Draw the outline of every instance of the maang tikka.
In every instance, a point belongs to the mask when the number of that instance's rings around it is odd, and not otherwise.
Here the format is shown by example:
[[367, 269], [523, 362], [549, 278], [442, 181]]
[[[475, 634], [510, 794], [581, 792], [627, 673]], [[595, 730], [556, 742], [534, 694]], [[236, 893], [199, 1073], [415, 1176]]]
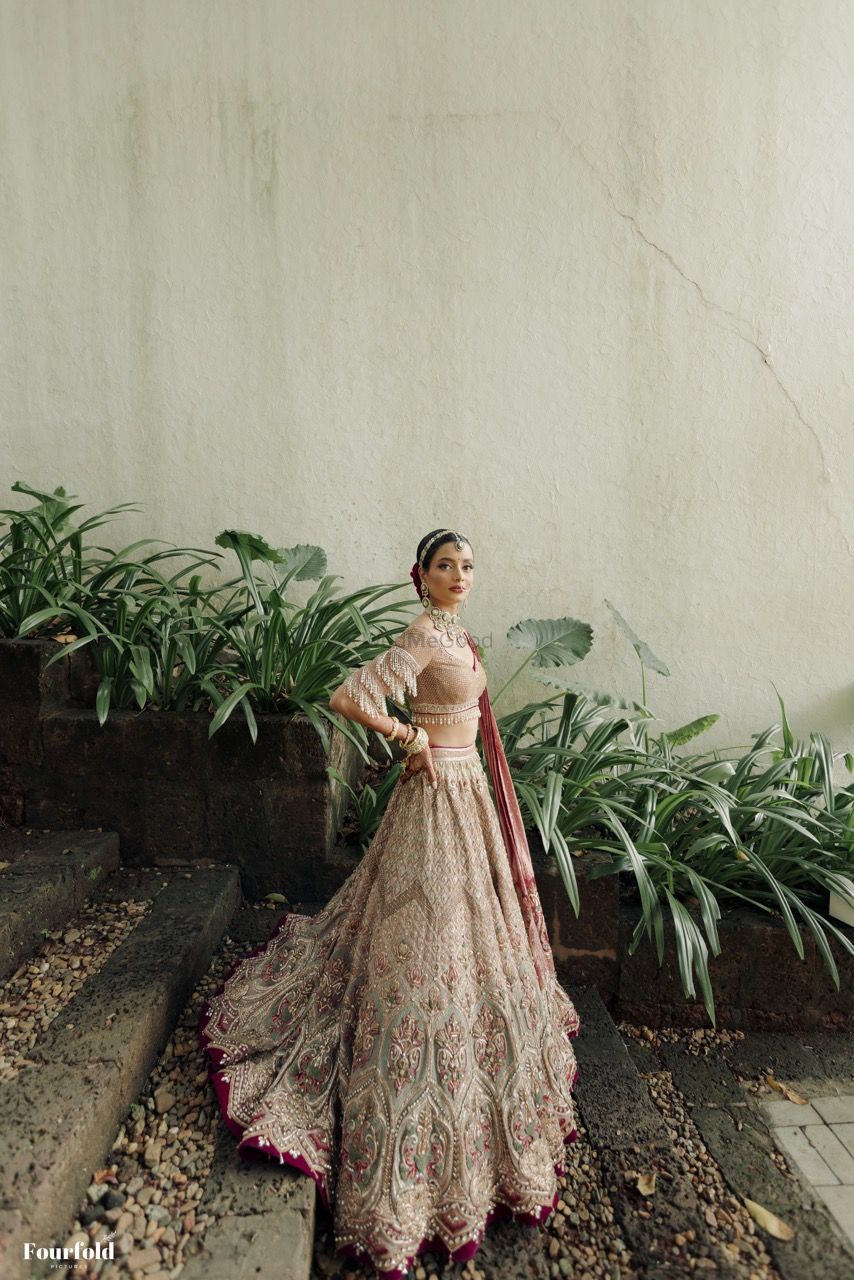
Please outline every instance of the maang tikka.
[[[427, 583], [422, 580], [421, 589], [421, 597], [422, 607], [430, 614], [431, 618], [438, 629], [444, 631], [460, 644], [468, 643], [464, 629], [461, 625], [459, 617], [435, 606], [431, 603]], [[423, 569], [426, 556], [430, 548], [436, 541], [449, 535], [454, 539], [454, 544], [458, 550], [462, 550], [465, 543], [457, 532], [445, 529], [440, 531], [431, 538], [424, 548], [418, 561], [419, 566]], [[461, 608], [465, 609], [468, 600], [464, 600]]]

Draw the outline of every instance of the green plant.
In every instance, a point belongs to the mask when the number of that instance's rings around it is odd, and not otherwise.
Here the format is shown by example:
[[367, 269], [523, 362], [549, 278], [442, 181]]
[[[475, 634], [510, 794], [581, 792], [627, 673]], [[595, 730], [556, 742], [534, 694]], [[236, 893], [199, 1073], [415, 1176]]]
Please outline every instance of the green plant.
[[[77, 601], [84, 574], [84, 536], [121, 511], [137, 508], [131, 503], [121, 504], [91, 517], [76, 526], [71, 518], [83, 504], [73, 502], [74, 495], [67, 495], [61, 485], [50, 494], [33, 488], [19, 480], [10, 485], [13, 491], [27, 494], [37, 499], [35, 506], [22, 510], [0, 509], [0, 526], [8, 526], [0, 538], [0, 635], [7, 637], [23, 635], [50, 620], [60, 619], [64, 606]], [[39, 622], [32, 622], [33, 614], [39, 614]]]
[[359, 841], [362, 852], [366, 852], [375, 835], [387, 807], [388, 801], [402, 771], [402, 766], [399, 762], [392, 765], [381, 777], [375, 788], [365, 781], [358, 790], [354, 789], [334, 766], [327, 766], [327, 773], [346, 788], [350, 795], [357, 820]]
[[[333, 584], [339, 575], [325, 575], [326, 556], [320, 547], [303, 545], [274, 551], [258, 535], [226, 529], [216, 539], [218, 545], [231, 548], [238, 555], [246, 597], [245, 604], [230, 602], [227, 623], [212, 619], [212, 627], [221, 631], [234, 655], [234, 661], [206, 673], [201, 682], [217, 706], [208, 733], [214, 734], [238, 706], [244, 715], [254, 742], [257, 732], [255, 709], [285, 713], [303, 712], [329, 751], [330, 743], [326, 721], [338, 728], [358, 749], [367, 762], [365, 727], [338, 716], [328, 708], [328, 697], [354, 666], [363, 664], [389, 644], [389, 624], [407, 604], [398, 600], [373, 608], [375, 602], [400, 586], [386, 583], [339, 597]], [[288, 598], [287, 591], [292, 580], [321, 578], [317, 588], [302, 606]], [[269, 577], [263, 581], [253, 570], [255, 560], [267, 566]]]
[[[804, 953], [796, 916], [810, 930], [838, 990], [839, 976], [824, 930], [854, 952], [848, 937], [817, 912], [822, 892], [832, 888], [854, 905], [854, 789], [832, 789], [833, 752], [823, 735], [812, 733], [809, 745], [794, 740], [781, 698], [783, 743], [778, 749], [768, 745], [779, 725], [758, 734], [748, 752], [727, 759], [720, 750], [684, 757], [674, 751], [717, 719], [708, 715], [655, 738], [650, 732], [651, 714], [646, 706], [606, 695], [570, 691], [526, 706], [498, 721], [520, 803], [548, 851], [553, 850], [569, 897], [577, 914], [579, 898], [571, 854], [594, 849], [611, 855], [612, 861], [588, 873], [590, 880], [628, 870], [634, 875], [642, 913], [628, 951], [633, 954], [645, 932], [655, 943], [660, 964], [663, 959], [665, 907], [672, 920], [681, 979], [686, 995], [695, 996], [695, 971], [711, 1021], [715, 1021], [707, 954], [721, 953], [717, 929], [721, 903], [741, 901], [782, 916], [800, 958]], [[541, 682], [566, 687], [566, 672], [541, 673], [559, 648], [543, 663], [536, 652], [567, 631], [565, 619], [520, 624], [509, 633], [534, 650], [529, 661]], [[667, 675], [665, 667], [628, 628], [640, 660]], [[637, 714], [612, 716], [618, 707]], [[570, 647], [571, 661], [577, 661], [577, 646]], [[850, 771], [854, 762], [848, 754], [843, 758]]]
[[[257, 713], [305, 714], [329, 752], [329, 723], [341, 730], [367, 760], [367, 731], [330, 711], [327, 698], [353, 667], [361, 665], [390, 642], [389, 629], [405, 602], [377, 603], [398, 585], [388, 584], [340, 596], [333, 585], [337, 575], [325, 575], [326, 558], [322, 548], [304, 545], [275, 551], [259, 534], [225, 529], [215, 542], [236, 555], [241, 571], [236, 579], [203, 587], [199, 568], [217, 568], [221, 554], [168, 546], [151, 551], [153, 540], [140, 540], [118, 551], [86, 545], [85, 536], [112, 515], [136, 505], [125, 503], [75, 526], [70, 519], [80, 506], [69, 503], [61, 487], [51, 495], [18, 483], [12, 487], [38, 498], [37, 506], [24, 512], [6, 512], [10, 529], [0, 543], [0, 625], [5, 633], [49, 637], [62, 633], [63, 646], [49, 659], [48, 666], [87, 646], [99, 678], [95, 706], [102, 725], [112, 708], [211, 710], [210, 735], [218, 731], [236, 708], [240, 709], [254, 742], [257, 738]], [[291, 582], [320, 579], [318, 587], [303, 606], [288, 598]], [[174, 572], [168, 562], [178, 558], [183, 562]], [[266, 576], [256, 574], [255, 563], [264, 565]]]

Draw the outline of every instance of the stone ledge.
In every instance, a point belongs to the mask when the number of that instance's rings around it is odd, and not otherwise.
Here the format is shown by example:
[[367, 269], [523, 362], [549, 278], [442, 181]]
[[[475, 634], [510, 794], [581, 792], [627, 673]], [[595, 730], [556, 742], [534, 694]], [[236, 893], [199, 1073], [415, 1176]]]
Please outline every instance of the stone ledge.
[[83, 987], [29, 1053], [33, 1061], [0, 1096], [0, 1202], [6, 1211], [0, 1267], [4, 1280], [22, 1280], [37, 1273], [25, 1270], [22, 1245], [25, 1238], [46, 1245], [55, 1236], [61, 1236], [97, 1168], [107, 1156], [120, 1126], [169, 1037], [192, 990], [205, 971], [239, 902], [239, 877], [235, 866], [198, 870], [169, 884], [156, 898], [151, 911]]

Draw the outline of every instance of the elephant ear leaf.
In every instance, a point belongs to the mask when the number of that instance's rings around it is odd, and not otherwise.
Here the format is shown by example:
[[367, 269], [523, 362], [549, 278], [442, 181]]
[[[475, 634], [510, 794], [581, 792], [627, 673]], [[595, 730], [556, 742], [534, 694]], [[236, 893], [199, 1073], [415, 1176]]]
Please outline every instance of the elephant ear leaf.
[[300, 544], [289, 548], [279, 548], [278, 553], [283, 573], [289, 577], [293, 577], [297, 580], [319, 580], [326, 571], [327, 565], [326, 553], [321, 547], [308, 544]]
[[261, 536], [250, 532], [237, 530], [223, 530], [215, 539], [216, 545], [235, 551], [241, 561], [248, 563], [255, 559], [272, 563], [279, 563], [280, 559], [279, 553], [269, 546]]
[[557, 619], [525, 620], [514, 625], [507, 633], [508, 642], [518, 648], [535, 650], [530, 665], [534, 667], [549, 667], [574, 664], [584, 658], [591, 649], [593, 634], [592, 629], [588, 624], [573, 618], [565, 617]]
[[618, 611], [606, 598], [605, 603], [613, 615], [619, 626], [630, 641], [644, 666], [648, 667], [668, 677], [670, 673], [665, 663], [655, 655], [647, 645], [636, 634]]

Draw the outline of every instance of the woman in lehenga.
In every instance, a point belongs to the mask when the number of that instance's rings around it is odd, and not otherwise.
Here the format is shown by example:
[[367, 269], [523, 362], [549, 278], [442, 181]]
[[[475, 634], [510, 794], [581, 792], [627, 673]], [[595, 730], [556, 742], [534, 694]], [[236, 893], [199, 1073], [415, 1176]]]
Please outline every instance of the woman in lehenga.
[[[400, 1280], [424, 1249], [442, 1250], [459, 1262], [475, 1255], [491, 1219], [512, 1214], [527, 1222], [542, 1222], [555, 1206], [565, 1144], [578, 1138], [572, 1091], [579, 1073], [571, 1041], [581, 1028], [578, 1013], [556, 977], [519, 808], [492, 711], [476, 646], [460, 622], [459, 609], [472, 590], [474, 564], [471, 544], [454, 531], [440, 528], [422, 538], [411, 574], [424, 608], [387, 650], [350, 674], [329, 700], [332, 710], [402, 743], [407, 760], [369, 849], [354, 872], [315, 917], [285, 913], [268, 942], [241, 960], [201, 1012], [199, 1029], [219, 1103], [241, 1154], [268, 1156], [309, 1173], [332, 1215], [337, 1252], [371, 1262], [386, 1280]], [[386, 697], [402, 708], [408, 694], [411, 725], [387, 714]], [[478, 723], [495, 798], [491, 798], [475, 741]]]

